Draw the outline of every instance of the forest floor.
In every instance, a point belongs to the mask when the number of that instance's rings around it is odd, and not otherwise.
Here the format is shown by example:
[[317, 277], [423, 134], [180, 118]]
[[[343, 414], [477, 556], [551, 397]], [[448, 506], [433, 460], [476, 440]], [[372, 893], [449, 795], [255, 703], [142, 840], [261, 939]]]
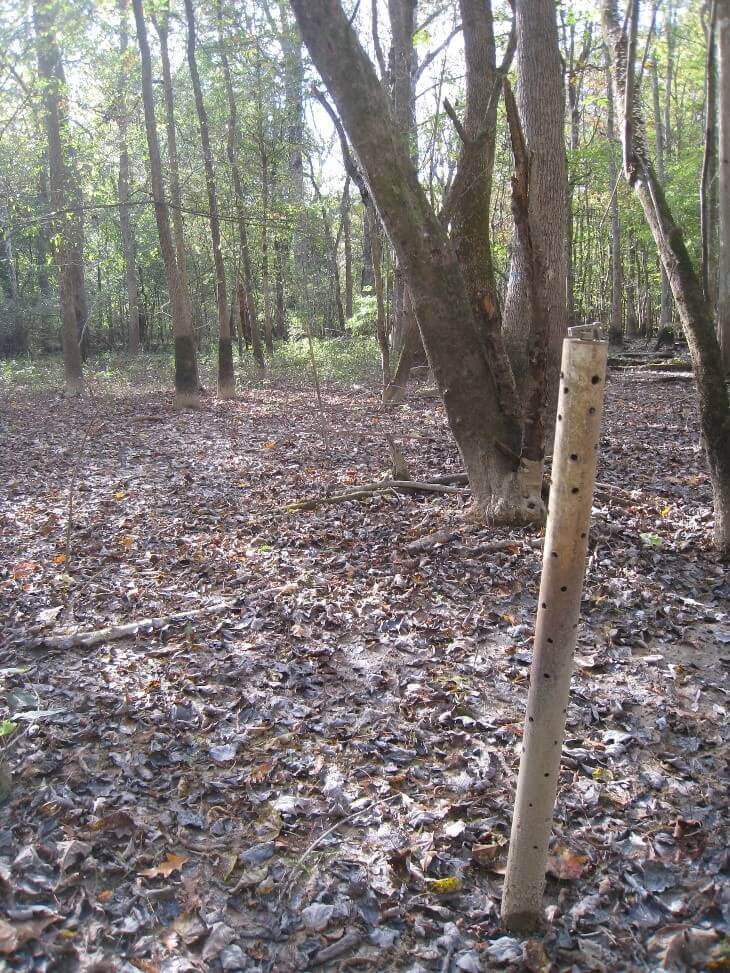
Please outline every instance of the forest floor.
[[[629, 370], [610, 377], [584, 601], [546, 895], [548, 925], [540, 936], [518, 940], [500, 928], [499, 905], [523, 716], [541, 559], [528, 534], [478, 526], [466, 516], [467, 496], [377, 494], [367, 499], [291, 513], [280, 509], [291, 502], [377, 479], [390, 462], [384, 434], [393, 434], [417, 479], [461, 468], [438, 399], [412, 395], [403, 407], [383, 411], [375, 384], [325, 386], [328, 433], [325, 441], [309, 383], [293, 377], [243, 386], [234, 403], [207, 397], [199, 412], [175, 412], [169, 394], [99, 382], [92, 398], [68, 403], [56, 390], [6, 386], [0, 401], [0, 721], [12, 783], [0, 812], [0, 970], [234, 971], [601, 971], [730, 968], [728, 786], [729, 575], [710, 547], [711, 512], [692, 383]], [[92, 647], [53, 648], [54, 636], [178, 613], [182, 619]], [[444, 542], [419, 551], [416, 541], [438, 531]], [[66, 546], [69, 485], [74, 494], [70, 550]], [[512, 542], [501, 552], [484, 548], [495, 539]], [[228, 608], [194, 614], [225, 600]]]

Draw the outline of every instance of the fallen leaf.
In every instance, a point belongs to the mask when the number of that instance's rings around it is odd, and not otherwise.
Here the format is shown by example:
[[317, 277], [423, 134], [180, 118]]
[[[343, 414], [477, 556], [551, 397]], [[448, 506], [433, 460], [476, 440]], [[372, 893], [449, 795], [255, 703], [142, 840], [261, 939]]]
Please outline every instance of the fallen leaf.
[[168, 853], [167, 858], [157, 866], [140, 871], [138, 875], [150, 878], [165, 877], [170, 877], [175, 871], [179, 871], [182, 867], [189, 859], [185, 856], [178, 855], [174, 853]]
[[589, 860], [587, 856], [577, 854], [567, 847], [563, 846], [554, 850], [548, 857], [547, 866], [547, 872], [557, 879], [565, 881], [576, 880], [582, 877], [587, 870]]

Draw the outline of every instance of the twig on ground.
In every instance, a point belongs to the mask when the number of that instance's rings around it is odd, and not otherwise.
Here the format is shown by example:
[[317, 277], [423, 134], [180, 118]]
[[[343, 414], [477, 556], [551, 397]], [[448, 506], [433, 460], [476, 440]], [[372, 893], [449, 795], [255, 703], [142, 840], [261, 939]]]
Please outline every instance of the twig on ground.
[[164, 616], [147, 618], [131, 623], [110, 626], [102, 629], [89, 630], [61, 635], [53, 635], [30, 639], [23, 643], [24, 647], [67, 650], [74, 648], [92, 648], [107, 642], [136, 636], [148, 630], [157, 631], [173, 623], [213, 614], [222, 613], [235, 607], [235, 602], [217, 602], [202, 608], [191, 609]]
[[325, 495], [295, 502], [276, 508], [281, 512], [294, 512], [304, 510], [311, 510], [324, 505], [330, 505], [364, 498], [373, 494], [395, 490], [419, 492], [429, 492], [445, 494], [465, 495], [468, 491], [457, 487], [445, 485], [433, 482], [426, 482], [411, 480], [393, 480], [388, 479], [360, 485], [350, 490], [339, 494]]

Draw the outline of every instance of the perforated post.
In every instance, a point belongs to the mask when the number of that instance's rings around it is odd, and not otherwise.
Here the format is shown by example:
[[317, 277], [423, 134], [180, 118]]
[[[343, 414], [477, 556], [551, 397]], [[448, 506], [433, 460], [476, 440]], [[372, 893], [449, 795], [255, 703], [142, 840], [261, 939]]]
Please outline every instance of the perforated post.
[[601, 339], [599, 328], [592, 326], [569, 329], [563, 348], [551, 485], [527, 709], [502, 904], [503, 925], [514, 931], [528, 931], [542, 921], [546, 863], [556, 797], [586, 559], [605, 382], [608, 343]]

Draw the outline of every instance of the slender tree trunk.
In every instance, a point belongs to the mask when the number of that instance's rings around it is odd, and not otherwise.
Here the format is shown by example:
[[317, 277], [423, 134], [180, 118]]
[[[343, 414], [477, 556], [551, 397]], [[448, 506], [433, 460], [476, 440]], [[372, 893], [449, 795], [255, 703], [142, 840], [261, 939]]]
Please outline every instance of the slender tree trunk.
[[283, 235], [277, 234], [274, 238], [273, 248], [274, 252], [274, 318], [274, 335], [283, 342], [287, 339], [287, 331], [285, 301], [285, 269], [288, 247]]
[[372, 292], [374, 285], [374, 278], [372, 248], [371, 243], [371, 220], [366, 217], [363, 221], [362, 250], [362, 259], [361, 282], [360, 288], [362, 294]]
[[718, 322], [718, 332], [726, 377], [730, 378], [730, 0], [717, 0], [717, 20], [719, 87], [719, 229]]
[[[196, 354], [190, 310], [190, 302], [183, 276], [179, 267], [172, 235], [162, 175], [162, 165], [155, 113], [151, 57], [149, 47], [142, 0], [132, 0], [136, 24], [142, 71], [142, 89], [152, 191], [158, 233], [172, 310], [172, 323], [175, 346], [175, 376], [176, 404], [180, 407], [196, 407], [199, 403], [199, 383]], [[171, 124], [174, 130], [174, 116]]]
[[[652, 61], [653, 91], [653, 104], [654, 114], [657, 172], [660, 182], [664, 185], [666, 180], [665, 169], [665, 148], [669, 142], [669, 129], [670, 115], [668, 110], [669, 102], [669, 91], [666, 96], [664, 122], [661, 115], [660, 104], [658, 71], [656, 59]], [[661, 299], [659, 328], [671, 326], [671, 298], [668, 278], [665, 269], [661, 266]], [[668, 62], [666, 82], [669, 87], [671, 58]]]
[[127, 23], [129, 0], [119, 0], [120, 32], [118, 95], [118, 125], [120, 146], [119, 155], [118, 190], [122, 252], [124, 261], [128, 306], [128, 347], [131, 354], [138, 354], [140, 350], [140, 325], [134, 239], [131, 222], [130, 199], [130, 168], [127, 136], [129, 121], [126, 92], [128, 74], [130, 69], [128, 49], [128, 28]]
[[237, 157], [238, 135], [237, 110], [230, 69], [224, 38], [222, 4], [221, 0], [216, 0], [216, 11], [218, 23], [219, 45], [219, 54], [223, 73], [228, 105], [227, 144], [227, 155], [232, 177], [237, 215], [237, 227], [241, 261], [242, 277], [239, 292], [244, 294], [245, 308], [242, 308], [242, 320], [245, 319], [252, 344], [254, 360], [259, 369], [264, 369], [264, 358], [255, 293], [255, 288], [245, 212], [243, 182]]
[[[553, 0], [516, 0], [515, 9], [517, 33], [517, 102], [530, 160], [530, 222], [534, 230], [533, 244], [545, 275], [543, 291], [548, 332], [548, 363], [549, 415], [554, 415], [554, 400], [557, 393], [561, 343], [566, 331], [566, 171], [563, 132], [564, 106], [563, 80], [556, 19], [556, 8]], [[520, 389], [527, 373], [526, 350], [532, 320], [530, 303], [528, 258], [515, 240], [504, 314], [504, 325]]]
[[[278, 0], [282, 25], [282, 47], [284, 58], [285, 104], [287, 130], [289, 179], [287, 191], [287, 200], [291, 208], [294, 224], [292, 237], [294, 283], [289, 292], [295, 299], [301, 285], [306, 259], [305, 208], [303, 154], [304, 128], [304, 66], [302, 54], [302, 42], [296, 22], [292, 20], [288, 3]], [[282, 255], [282, 272], [288, 249], [288, 245]]]
[[186, 313], [190, 322], [191, 334], [195, 334], [193, 314], [188, 277], [188, 266], [179, 172], [173, 81], [171, 71], [169, 51], [169, 25], [170, 17], [169, 0], [162, 0], [158, 13], [153, 11], [152, 20], [159, 38], [165, 111], [170, 195], [170, 207], [172, 211], [172, 225], [176, 259], [182, 287], [182, 299], [188, 304]]
[[618, 195], [618, 181], [619, 175], [615, 149], [616, 136], [615, 125], [615, 113], [610, 70], [610, 58], [608, 49], [604, 47], [604, 53], [606, 69], [607, 95], [607, 136], [609, 143], [609, 183], [611, 218], [611, 307], [609, 333], [612, 341], [617, 342], [622, 339], [623, 331], [622, 297], [623, 289], [623, 278], [620, 219]]
[[385, 302], [383, 278], [383, 252], [379, 221], [373, 201], [369, 199], [366, 208], [364, 221], [368, 224], [372, 263], [373, 285], [376, 301], [376, 334], [381, 356], [381, 363], [384, 389], [390, 385], [392, 380], [390, 361], [390, 349], [387, 331]]
[[[391, 106], [396, 125], [408, 153], [416, 164], [418, 159], [418, 143], [416, 117], [416, 82], [417, 60], [413, 38], [415, 33], [418, 0], [388, 0], [388, 6], [391, 29], [391, 45], [389, 57], [389, 76], [391, 84]], [[405, 295], [404, 273], [396, 260], [393, 288], [393, 324], [392, 335], [393, 349], [398, 355], [392, 387], [385, 388], [383, 396], [385, 402], [396, 402], [403, 400], [411, 366], [422, 351], [423, 345], [412, 311], [413, 300]]]
[[[39, 291], [43, 299], [49, 299], [51, 291], [48, 273], [48, 261], [51, 250], [51, 244], [48, 223], [46, 219], [42, 219], [39, 224], [35, 240], [35, 250]], [[46, 160], [43, 159], [40, 166], [38, 185], [38, 192], [40, 207], [45, 218], [49, 207], [48, 177]]]
[[10, 332], [1, 352], [15, 355], [21, 355], [27, 351], [28, 343], [28, 338], [19, 304], [19, 290], [13, 250], [7, 197], [3, 195], [0, 199], [0, 277], [8, 304], [7, 311], [11, 325]]
[[69, 140], [68, 95], [62, 59], [55, 32], [56, 5], [52, 0], [35, 0], [33, 7], [38, 72], [42, 85], [50, 180], [50, 200], [55, 232], [55, 257], [59, 272], [59, 298], [62, 320], [62, 339], [66, 394], [73, 397], [82, 393], [84, 384], [83, 379], [79, 326], [79, 315], [85, 312], [86, 299], [83, 278], [83, 227], [79, 207], [81, 200], [79, 189], [72, 173], [68, 144]]
[[348, 175], [343, 191], [341, 205], [341, 217], [345, 267], [344, 265], [345, 279], [345, 316], [348, 321], [353, 315], [353, 265], [351, 219], [350, 180]]
[[717, 182], [717, 139], [718, 125], [716, 40], [717, 6], [715, 0], [709, 0], [709, 17], [707, 25], [707, 43], [705, 85], [705, 133], [700, 195], [701, 210], [702, 279], [705, 296], [711, 308], [715, 308], [717, 303], [716, 280], [716, 261], [715, 244], [717, 229], [717, 211], [718, 207]]
[[273, 354], [273, 324], [271, 310], [268, 243], [269, 237], [268, 215], [269, 211], [269, 170], [268, 153], [263, 141], [263, 133], [261, 139], [261, 167], [262, 189], [262, 216], [261, 239], [261, 281], [263, 293], [264, 309], [264, 342], [269, 355]]
[[187, 53], [199, 125], [204, 164], [212, 247], [216, 278], [216, 299], [218, 319], [218, 396], [224, 400], [235, 397], [235, 380], [225, 270], [222, 253], [218, 198], [206, 107], [204, 102], [197, 64], [195, 18], [192, 0], [184, 0], [188, 27]]
[[667, 274], [689, 349], [698, 390], [702, 433], [713, 491], [715, 520], [714, 533], [716, 547], [725, 556], [730, 556], [730, 401], [713, 320], [703, 294], [702, 285], [688, 255], [681, 230], [675, 222], [654, 169], [646, 156], [643, 120], [634, 86], [635, 26], [638, 21], [638, 0], [631, 0], [628, 33], [620, 28], [616, 0], [603, 0], [604, 29], [612, 57], [614, 93], [617, 102], [622, 98], [628, 115], [623, 124], [624, 174], [637, 195]]

